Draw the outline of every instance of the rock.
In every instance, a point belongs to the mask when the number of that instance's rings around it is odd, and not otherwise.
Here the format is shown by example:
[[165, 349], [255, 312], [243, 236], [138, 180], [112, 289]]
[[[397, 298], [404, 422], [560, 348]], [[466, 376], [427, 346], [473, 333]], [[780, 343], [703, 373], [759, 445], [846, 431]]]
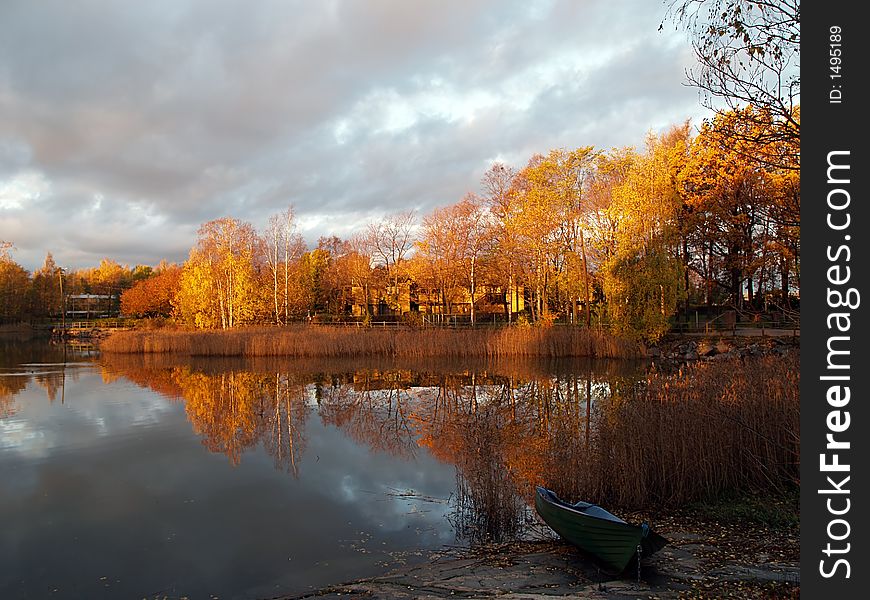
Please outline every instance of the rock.
[[620, 575], [607, 575], [590, 559], [572, 546], [561, 542], [518, 542], [444, 556], [434, 555], [428, 562], [406, 567], [381, 576], [335, 586], [297, 596], [285, 596], [284, 600], [307, 598], [334, 598], [352, 596], [390, 600], [436, 600], [454, 597], [495, 598], [502, 600], [552, 600], [556, 598], [619, 600], [643, 597], [674, 599], [686, 597], [687, 592], [723, 584], [738, 584], [732, 589], [743, 590], [742, 586], [773, 582], [786, 592], [799, 585], [799, 566], [797, 562], [780, 561], [749, 564], [736, 559], [711, 560], [717, 547], [710, 545], [707, 536], [685, 531], [672, 531], [667, 534], [671, 543], [658, 553], [643, 560], [640, 582], [631, 568]]
[[719, 353], [726, 353], [731, 351], [735, 348], [733, 345], [723, 340], [719, 340], [716, 344], [716, 348]]
[[702, 340], [697, 346], [697, 352], [701, 357], [705, 357], [712, 356], [718, 353], [718, 349], [708, 340]]

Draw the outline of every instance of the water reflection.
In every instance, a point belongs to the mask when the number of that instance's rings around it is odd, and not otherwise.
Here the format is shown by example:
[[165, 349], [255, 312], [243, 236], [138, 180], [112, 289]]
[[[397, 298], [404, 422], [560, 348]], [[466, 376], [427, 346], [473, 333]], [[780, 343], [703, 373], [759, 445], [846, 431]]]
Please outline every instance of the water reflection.
[[631, 386], [643, 372], [644, 365], [622, 361], [529, 363], [425, 364], [377, 362], [329, 363], [268, 360], [199, 360], [180, 365], [159, 356], [129, 357], [114, 355], [102, 358], [105, 380], [123, 376], [170, 398], [183, 399], [187, 418], [207, 449], [226, 455], [232, 464], [239, 464], [245, 452], [259, 445], [273, 458], [276, 468], [301, 478], [302, 458], [306, 450], [306, 429], [314, 411], [324, 425], [336, 427], [349, 439], [371, 451], [411, 461], [422, 451], [455, 468], [456, 485], [451, 498], [450, 521], [459, 540], [472, 543], [520, 538], [528, 522], [532, 486], [554, 476], [553, 464], [581, 465], [581, 453], [588, 448], [596, 407], [619, 386]]
[[0, 597], [140, 597], [165, 596], [259, 598], [301, 593], [313, 588], [372, 575], [406, 562], [422, 560], [426, 552], [454, 541], [446, 515], [454, 483], [452, 470], [421, 452], [413, 461], [367, 450], [335, 426], [311, 417], [318, 411], [314, 380], [290, 370], [246, 370], [237, 365], [148, 365], [132, 360], [121, 369], [90, 363], [66, 363], [65, 402], [50, 401], [45, 378], [64, 384], [49, 348], [36, 349], [0, 374], [10, 409], [0, 423], [0, 514], [15, 516], [5, 521], [0, 543]]
[[545, 484], [565, 498], [583, 498], [626, 509], [683, 502], [736, 485], [767, 486], [799, 476], [799, 357], [767, 358], [751, 363], [718, 361], [666, 376], [649, 371], [649, 365], [625, 362], [427, 362], [191, 359], [180, 362], [161, 356], [102, 356], [97, 363], [63, 361], [55, 347], [40, 353], [12, 348], [0, 357], [0, 473], [0, 514], [20, 515], [4, 529], [0, 561], [11, 566], [0, 576], [0, 596], [44, 596], [48, 579], [86, 596], [101, 590], [98, 571], [112, 571], [120, 582], [114, 591], [123, 596], [148, 595], [158, 589], [191, 596], [272, 597], [374, 574], [447, 544], [510, 540], [528, 534], [534, 484]]
[[50, 402], [63, 399], [67, 375], [76, 381], [77, 375], [75, 367], [90, 364], [89, 360], [97, 354], [91, 345], [38, 344], [39, 351], [35, 355], [33, 342], [0, 338], [0, 419], [13, 416], [18, 410], [15, 399], [32, 381], [43, 389]]
[[[730, 489], [763, 490], [785, 488], [799, 479], [799, 354], [765, 356], [749, 363], [736, 358], [693, 365], [674, 373], [660, 374], [645, 364], [622, 361], [585, 361], [489, 363], [307, 363], [260, 360], [234, 364], [204, 363], [173, 367], [152, 358], [141, 381], [163, 384], [168, 374], [184, 401], [190, 422], [211, 450], [223, 452], [236, 464], [245, 449], [261, 443], [278, 464], [299, 477], [298, 458], [305, 449], [305, 428], [313, 406], [322, 421], [371, 451], [411, 460], [422, 450], [456, 470], [452, 520], [458, 536], [469, 541], [509, 539], [521, 534], [526, 507], [531, 505], [534, 486], [542, 483], [568, 498], [583, 498], [613, 506], [635, 509], [686, 503]], [[115, 357], [105, 363], [107, 370], [125, 373], [128, 368]]]

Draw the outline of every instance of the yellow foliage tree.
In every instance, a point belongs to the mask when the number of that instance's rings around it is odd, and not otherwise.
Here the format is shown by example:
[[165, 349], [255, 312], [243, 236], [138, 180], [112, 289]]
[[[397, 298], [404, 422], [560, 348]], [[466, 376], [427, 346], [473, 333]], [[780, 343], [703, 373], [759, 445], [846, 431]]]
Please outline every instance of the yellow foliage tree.
[[30, 282], [28, 271], [12, 259], [8, 252], [13, 244], [6, 242], [0, 242], [0, 318], [11, 319], [22, 317], [25, 311], [27, 293]]
[[184, 321], [199, 328], [230, 328], [252, 322], [269, 312], [265, 287], [260, 280], [257, 263], [262, 254], [259, 240], [250, 224], [231, 218], [222, 218], [203, 224], [199, 231], [199, 239], [183, 269], [179, 292], [176, 297], [176, 311]]
[[54, 315], [59, 315], [62, 309], [62, 299], [61, 294], [62, 284], [60, 280], [62, 276], [61, 270], [56, 264], [50, 251], [46, 256], [43, 266], [33, 274], [31, 293], [31, 303], [33, 315], [42, 317]]
[[[784, 298], [787, 302], [791, 274], [799, 269], [800, 190], [799, 139], [782, 140], [778, 135], [778, 127], [764, 111], [750, 106], [738, 111], [723, 112], [704, 124], [693, 142], [689, 159], [679, 173], [680, 182], [686, 192], [694, 227], [695, 255], [701, 262], [708, 298], [720, 287], [728, 302], [739, 308], [744, 304], [744, 291], [750, 304], [764, 292], [764, 285], [778, 269]], [[792, 118], [799, 120], [799, 107]]]
[[549, 310], [550, 288], [559, 281], [558, 275], [568, 269], [566, 280], [567, 289], [554, 288], [557, 303], [561, 303], [560, 295], [569, 300], [573, 311], [574, 299], [582, 295], [586, 302], [588, 324], [590, 296], [590, 274], [587, 258], [586, 233], [589, 228], [587, 217], [590, 211], [590, 198], [585, 193], [587, 177], [596, 154], [591, 145], [570, 150], [561, 149], [553, 150], [546, 156], [535, 156], [519, 174], [513, 195], [516, 205], [508, 214], [508, 227], [526, 250], [531, 262], [526, 264], [526, 272], [534, 291], [533, 315], [536, 320], [546, 318]]
[[634, 160], [623, 182], [613, 188], [611, 204], [607, 210], [611, 215], [610, 221], [619, 224], [614, 232], [615, 249], [603, 264], [603, 283], [611, 326], [617, 333], [655, 341], [668, 330], [670, 317], [674, 314], [679, 301], [685, 297], [684, 272], [679, 246], [679, 220], [683, 203], [676, 180], [676, 174], [685, 159], [688, 140], [688, 124], [659, 137], [650, 135], [646, 154]]

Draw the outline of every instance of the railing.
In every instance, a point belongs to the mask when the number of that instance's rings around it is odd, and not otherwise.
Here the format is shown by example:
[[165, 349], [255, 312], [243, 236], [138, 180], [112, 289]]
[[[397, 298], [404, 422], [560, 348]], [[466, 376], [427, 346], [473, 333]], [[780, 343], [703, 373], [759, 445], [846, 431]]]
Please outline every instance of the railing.
[[113, 330], [130, 328], [127, 320], [119, 318], [103, 318], [105, 319], [82, 320], [68, 321], [64, 323], [55, 322], [52, 326], [56, 329], [63, 329], [66, 331], [81, 331], [97, 329], [102, 330]]
[[790, 318], [776, 319], [763, 319], [761, 313], [746, 313], [732, 309], [718, 315], [711, 319], [698, 320], [697, 315], [694, 324], [690, 320], [674, 323], [670, 331], [677, 333], [700, 333], [707, 334], [728, 332], [736, 336], [740, 332], [747, 335], [754, 331], [763, 336], [768, 334], [777, 335], [790, 329], [793, 336], [797, 335], [800, 329], [799, 313], [796, 313], [797, 319]]
[[402, 321], [370, 321], [367, 323], [363, 321], [312, 321], [308, 323], [313, 326], [340, 327], [365, 328], [406, 328], [411, 326], [407, 323]]
[[[468, 320], [446, 320], [440, 321], [425, 321], [411, 322], [399, 320], [381, 321], [315, 321], [308, 322], [310, 326], [364, 328], [402, 329], [498, 329], [517, 325], [516, 319], [510, 323], [503, 320], [495, 321], [484, 319], [478, 320], [473, 324]], [[551, 324], [552, 327], [574, 327], [583, 328], [586, 324], [574, 324], [558, 321]], [[602, 323], [594, 323], [591, 328], [599, 330], [608, 326]]]

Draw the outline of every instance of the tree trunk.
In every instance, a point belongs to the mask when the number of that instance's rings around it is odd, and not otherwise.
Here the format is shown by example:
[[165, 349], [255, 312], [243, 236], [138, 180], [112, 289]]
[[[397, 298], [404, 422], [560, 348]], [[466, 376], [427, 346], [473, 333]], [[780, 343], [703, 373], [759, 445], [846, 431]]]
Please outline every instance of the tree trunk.
[[713, 253], [713, 248], [712, 243], [709, 243], [707, 248], [708, 252], [706, 274], [706, 296], [705, 300], [708, 308], [712, 307], [712, 301], [713, 273], [712, 269]]
[[689, 267], [689, 257], [688, 240], [686, 236], [683, 236], [682, 242], [682, 246], [684, 262], [684, 283], [685, 305], [685, 313], [687, 320], [689, 315], [690, 309], [689, 286], [690, 286]]
[[586, 323], [587, 328], [591, 327], [591, 305], [590, 307], [591, 300], [590, 296], [589, 275], [585, 243], [585, 238], [581, 229], [580, 234], [581, 248], [584, 272], [585, 292], [585, 301]]
[[279, 245], [279, 241], [276, 235], [272, 264], [273, 280], [273, 294], [276, 325], [280, 325], [279, 297], [278, 290], [278, 265]]
[[781, 274], [782, 302], [784, 308], [789, 308], [789, 265], [787, 259], [784, 257], [782, 261]]
[[[514, 302], [514, 298], [516, 294], [515, 286], [512, 273], [512, 264], [509, 269], [509, 283], [508, 290], [507, 319], [509, 325], [512, 321], [513, 308], [515, 304]], [[516, 306], [518, 306], [518, 297], [517, 299]]]
[[475, 324], [475, 294], [476, 290], [475, 273], [475, 265], [476, 261], [474, 257], [471, 259], [470, 282], [470, 294], [471, 298], [470, 309], [470, 319], [472, 328]]

